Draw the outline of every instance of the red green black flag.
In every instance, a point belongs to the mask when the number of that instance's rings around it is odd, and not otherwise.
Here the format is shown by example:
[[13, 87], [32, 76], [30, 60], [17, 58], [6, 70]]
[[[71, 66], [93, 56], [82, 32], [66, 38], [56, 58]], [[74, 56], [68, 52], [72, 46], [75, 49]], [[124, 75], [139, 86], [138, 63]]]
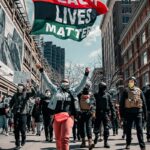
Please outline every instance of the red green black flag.
[[64, 39], [70, 39], [78, 41], [80, 41], [86, 37], [90, 31], [92, 26], [94, 23], [98, 15], [103, 14], [105, 14], [108, 10], [108, 9], [105, 4], [104, 4], [99, 0], [33, 0], [35, 8], [35, 18], [33, 26], [31, 33], [35, 35], [42, 34], [46, 34], [53, 35], [59, 38]]

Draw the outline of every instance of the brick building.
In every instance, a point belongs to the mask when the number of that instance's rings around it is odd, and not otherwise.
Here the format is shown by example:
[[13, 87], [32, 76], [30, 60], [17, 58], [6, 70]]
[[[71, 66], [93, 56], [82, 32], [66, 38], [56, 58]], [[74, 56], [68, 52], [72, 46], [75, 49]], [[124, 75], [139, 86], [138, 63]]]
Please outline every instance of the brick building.
[[121, 64], [122, 66], [121, 50], [120, 46], [118, 43], [121, 34], [124, 28], [128, 23], [130, 19], [132, 14], [136, 8], [139, 3], [139, 0], [125, 0], [127, 1], [119, 0], [108, 0], [107, 3], [107, 5], [109, 9], [109, 11], [103, 18], [100, 26], [102, 38], [102, 48], [103, 62], [103, 66], [104, 70], [105, 80], [109, 87], [110, 86], [115, 87], [117, 82], [120, 84], [122, 82], [118, 82], [122, 79]]
[[122, 34], [119, 42], [121, 46], [121, 55], [123, 59], [122, 72], [124, 73], [124, 77], [125, 83], [127, 83], [127, 79], [131, 76], [135, 76], [137, 79], [138, 84], [141, 88], [142, 87], [148, 82], [150, 82], [150, 0], [142, 0], [139, 5], [132, 17], [131, 20], [127, 26], [124, 30]]

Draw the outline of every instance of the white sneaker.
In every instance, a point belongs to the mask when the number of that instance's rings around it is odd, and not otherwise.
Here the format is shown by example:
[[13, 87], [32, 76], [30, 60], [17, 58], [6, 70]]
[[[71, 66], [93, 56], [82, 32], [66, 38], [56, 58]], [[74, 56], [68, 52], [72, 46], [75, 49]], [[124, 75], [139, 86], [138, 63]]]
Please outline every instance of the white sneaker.
[[9, 133], [8, 132], [4, 135], [9, 136]]

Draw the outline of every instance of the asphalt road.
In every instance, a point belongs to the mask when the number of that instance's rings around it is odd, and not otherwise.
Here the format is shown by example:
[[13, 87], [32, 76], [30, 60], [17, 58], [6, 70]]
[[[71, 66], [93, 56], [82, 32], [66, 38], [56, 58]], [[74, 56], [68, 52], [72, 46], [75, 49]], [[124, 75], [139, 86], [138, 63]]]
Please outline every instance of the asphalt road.
[[[51, 143], [47, 142], [45, 142], [44, 134], [43, 131], [41, 136], [38, 136], [31, 134], [33, 133], [28, 133], [27, 136], [27, 142], [25, 146], [20, 149], [22, 150], [56, 150], [55, 145], [55, 141]], [[119, 130], [119, 135], [115, 136], [112, 135], [112, 132], [110, 132], [109, 143], [111, 147], [110, 150], [121, 150], [125, 149], [125, 140], [122, 140], [122, 130]], [[13, 150], [15, 146], [15, 142], [14, 137], [12, 133], [11, 132], [9, 136], [2, 135], [1, 133], [0, 138], [0, 150]], [[133, 130], [132, 133], [133, 140], [132, 141], [131, 150], [140, 150], [137, 139], [136, 132], [137, 131]], [[70, 145], [70, 149], [73, 150], [88, 150], [88, 148], [80, 148], [80, 146], [81, 142], [79, 142], [73, 143], [72, 138], [71, 137]], [[105, 150], [105, 148], [103, 146], [103, 142], [97, 142], [99, 143], [95, 146], [94, 150]], [[146, 142], [146, 149], [149, 150], [150, 150], [150, 143], [148, 143]], [[144, 131], [144, 135], [145, 141], [146, 141], [146, 135]]]

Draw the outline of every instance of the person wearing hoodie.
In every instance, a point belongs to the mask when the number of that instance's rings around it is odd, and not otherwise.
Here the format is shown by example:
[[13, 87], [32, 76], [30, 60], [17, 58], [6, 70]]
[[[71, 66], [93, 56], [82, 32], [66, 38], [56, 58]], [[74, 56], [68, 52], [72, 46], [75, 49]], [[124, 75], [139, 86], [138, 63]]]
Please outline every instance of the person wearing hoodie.
[[63, 79], [61, 82], [60, 87], [57, 86], [53, 84], [46, 74], [43, 70], [43, 68], [39, 66], [37, 66], [42, 75], [42, 76], [46, 83], [47, 82], [48, 87], [51, 91], [53, 94], [52, 93], [52, 98], [50, 102], [48, 107], [55, 112], [54, 116], [53, 127], [55, 135], [56, 141], [56, 146], [57, 150], [69, 150], [69, 142], [70, 136], [74, 122], [74, 116], [78, 114], [80, 111], [79, 102], [77, 98], [77, 96], [82, 90], [85, 84], [89, 73], [89, 69], [87, 68], [86, 68], [84, 77], [81, 82], [79, 86], [75, 88], [70, 88], [69, 80], [67, 79]]
[[45, 92], [45, 94], [46, 95], [42, 96], [41, 101], [42, 111], [44, 124], [45, 136], [46, 141], [52, 142], [53, 140], [53, 129], [52, 125], [53, 117], [53, 113], [48, 107], [48, 105], [51, 99], [51, 93], [49, 89], [48, 88]]
[[[29, 90], [29, 88], [27, 89], [25, 85], [23, 84], [18, 84], [17, 91], [17, 93], [15, 93], [11, 100], [9, 105], [10, 107], [10, 109], [14, 116], [14, 127], [15, 141], [16, 149], [20, 149], [20, 146], [23, 146], [25, 145], [26, 141], [26, 128], [27, 120], [28, 106], [28, 102], [29, 98], [35, 95], [35, 91], [33, 87], [30, 85], [30, 91], [26, 91]], [[21, 134], [22, 139], [21, 141], [21, 145], [20, 144], [20, 132]]]
[[94, 94], [94, 96], [96, 100], [96, 118], [94, 128], [95, 139], [94, 140], [94, 144], [97, 144], [98, 140], [98, 136], [100, 128], [101, 122], [103, 123], [104, 131], [104, 135], [103, 133], [104, 139], [104, 147], [106, 148], [110, 148], [109, 143], [108, 145], [109, 129], [109, 121], [110, 123], [109, 115], [111, 111], [112, 120], [113, 118], [114, 120], [116, 116], [115, 113], [114, 107], [112, 103], [110, 94], [107, 91], [106, 93], [107, 86], [105, 82], [101, 82], [99, 85], [99, 89], [98, 93]]

